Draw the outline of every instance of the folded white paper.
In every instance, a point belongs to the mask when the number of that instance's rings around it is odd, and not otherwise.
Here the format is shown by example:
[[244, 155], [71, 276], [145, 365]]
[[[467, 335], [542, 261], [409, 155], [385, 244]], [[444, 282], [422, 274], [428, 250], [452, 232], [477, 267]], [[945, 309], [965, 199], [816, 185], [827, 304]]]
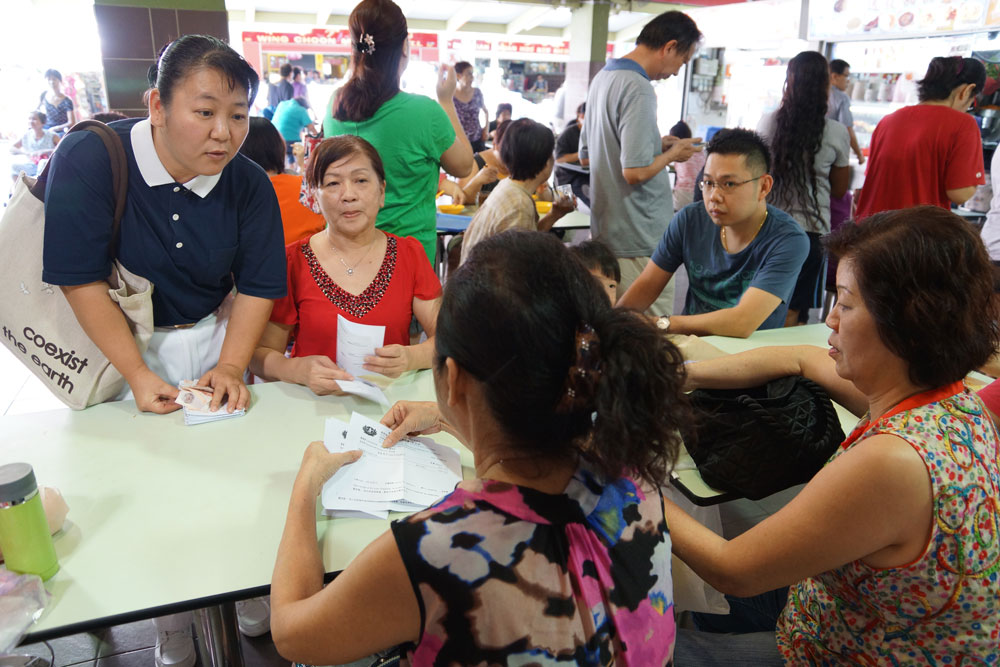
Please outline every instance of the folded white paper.
[[382, 389], [373, 383], [367, 380], [360, 379], [351, 381], [343, 380], [334, 380], [344, 393], [355, 395], [375, 402], [387, 409], [391, 406], [388, 399]]
[[336, 361], [338, 366], [356, 378], [372, 372], [363, 368], [365, 356], [375, 356], [375, 349], [384, 345], [385, 327], [368, 325], [353, 322], [338, 314], [337, 321], [337, 348]]
[[383, 448], [381, 443], [392, 430], [355, 412], [349, 424], [333, 418], [327, 419], [323, 443], [332, 452], [360, 449], [364, 454], [357, 462], [343, 467], [324, 485], [321, 496], [324, 513], [331, 516], [344, 516], [343, 511], [355, 517], [360, 513], [376, 518], [386, 518], [389, 511], [413, 512], [425, 508], [451, 491], [461, 479], [461, 466], [459, 452], [426, 438], [405, 438], [391, 448]]
[[203, 412], [190, 410], [186, 408], [183, 410], [184, 414], [184, 420], [186, 425], [194, 425], [245, 416], [245, 410], [240, 409], [228, 414], [224, 404], [217, 412]]

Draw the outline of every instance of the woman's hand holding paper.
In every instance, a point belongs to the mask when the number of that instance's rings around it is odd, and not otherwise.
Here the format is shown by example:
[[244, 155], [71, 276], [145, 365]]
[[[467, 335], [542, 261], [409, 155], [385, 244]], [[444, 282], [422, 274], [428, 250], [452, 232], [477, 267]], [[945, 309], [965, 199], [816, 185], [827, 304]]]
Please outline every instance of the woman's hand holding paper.
[[437, 404], [432, 402], [397, 401], [381, 420], [382, 424], [394, 430], [382, 442], [382, 447], [390, 447], [408, 435], [432, 434], [442, 431], [444, 427]]
[[375, 355], [365, 356], [364, 370], [375, 372], [393, 378], [398, 377], [404, 372], [410, 369], [410, 357], [407, 346], [393, 344], [375, 348]]
[[313, 355], [291, 359], [296, 363], [296, 382], [307, 387], [317, 395], [341, 395], [343, 394], [336, 380], [354, 380], [353, 376], [342, 369], [327, 356], [323, 355]]
[[322, 441], [313, 441], [306, 449], [300, 469], [297, 482], [307, 484], [310, 491], [310, 497], [318, 495], [326, 482], [343, 466], [357, 461], [363, 453], [359, 450], [331, 453], [327, 449]]

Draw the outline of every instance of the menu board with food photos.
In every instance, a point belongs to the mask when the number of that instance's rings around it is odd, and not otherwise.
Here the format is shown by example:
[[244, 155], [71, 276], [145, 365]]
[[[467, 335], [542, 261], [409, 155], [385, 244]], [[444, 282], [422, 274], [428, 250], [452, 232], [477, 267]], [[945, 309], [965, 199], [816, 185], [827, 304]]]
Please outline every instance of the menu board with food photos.
[[928, 36], [1000, 28], [1000, 0], [810, 0], [808, 36], [810, 40], [822, 40], [826, 41]]

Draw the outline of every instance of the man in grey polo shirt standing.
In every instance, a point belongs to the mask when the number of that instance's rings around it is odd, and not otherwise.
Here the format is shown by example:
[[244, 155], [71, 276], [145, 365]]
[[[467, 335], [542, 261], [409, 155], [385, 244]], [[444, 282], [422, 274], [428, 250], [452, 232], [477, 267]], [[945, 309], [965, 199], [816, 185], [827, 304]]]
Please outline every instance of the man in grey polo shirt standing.
[[830, 90], [826, 118], [836, 120], [847, 127], [849, 135], [851, 149], [857, 156], [859, 164], [864, 164], [865, 158], [859, 144], [853, 127], [854, 123], [850, 107], [851, 99], [846, 93], [850, 75], [850, 64], [840, 59], [834, 59], [829, 63], [830, 75]]
[[[610, 60], [591, 82], [587, 103], [587, 112], [581, 131], [579, 157], [589, 163], [593, 236], [607, 244], [618, 258], [621, 269], [620, 294], [624, 292], [638, 276], [649, 260], [673, 214], [672, 194], [666, 169], [670, 162], [683, 161], [700, 150], [700, 138], [680, 139], [660, 136], [657, 123], [657, 100], [651, 82], [675, 75], [688, 62], [702, 36], [693, 20], [682, 12], [668, 11], [656, 17], [645, 26], [636, 41], [636, 47], [622, 58]], [[653, 315], [671, 315], [673, 307], [673, 289], [666, 289], [649, 309]]]

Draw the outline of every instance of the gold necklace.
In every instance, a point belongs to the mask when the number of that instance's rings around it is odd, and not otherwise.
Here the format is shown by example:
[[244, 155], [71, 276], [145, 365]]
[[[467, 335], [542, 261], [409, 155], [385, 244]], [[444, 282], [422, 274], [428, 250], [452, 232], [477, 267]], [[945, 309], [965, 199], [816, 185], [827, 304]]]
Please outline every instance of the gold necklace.
[[[759, 233], [768, 216], [768, 212], [765, 208], [765, 212], [764, 216], [753, 235], [746, 245], [750, 245], [753, 241]], [[726, 236], [726, 227], [722, 226], [720, 229], [720, 233], [721, 239], [725, 252], [729, 253]]]
[[326, 236], [329, 244], [336, 254], [339, 260], [344, 267], [348, 276], [353, 275], [355, 269], [368, 255], [378, 237], [376, 233], [373, 239], [369, 244], [365, 252], [358, 261], [351, 266], [349, 266], [344, 259], [340, 250], [335, 246], [327, 233]]

